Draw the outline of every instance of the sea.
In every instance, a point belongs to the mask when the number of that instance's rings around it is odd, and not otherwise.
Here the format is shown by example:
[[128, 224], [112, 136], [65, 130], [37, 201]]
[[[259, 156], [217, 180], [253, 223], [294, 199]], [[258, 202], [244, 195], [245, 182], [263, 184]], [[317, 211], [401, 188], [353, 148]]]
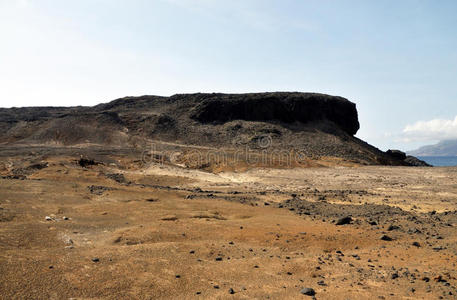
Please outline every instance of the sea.
[[426, 162], [431, 165], [438, 167], [442, 167], [457, 166], [457, 156], [418, 156], [416, 157]]

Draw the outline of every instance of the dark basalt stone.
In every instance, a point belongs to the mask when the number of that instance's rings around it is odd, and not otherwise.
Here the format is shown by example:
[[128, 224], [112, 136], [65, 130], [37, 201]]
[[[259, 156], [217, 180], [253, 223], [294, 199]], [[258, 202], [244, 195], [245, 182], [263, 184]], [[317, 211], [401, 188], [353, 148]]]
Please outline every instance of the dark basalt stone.
[[358, 116], [355, 104], [344, 98], [340, 97], [321, 94], [309, 93], [263, 93], [255, 94], [226, 95], [222, 94], [208, 98], [203, 98], [202, 102], [195, 107], [190, 117], [202, 123], [223, 123], [234, 120], [259, 121], [277, 121], [287, 123], [300, 122], [304, 123], [327, 120], [332, 122], [339, 126], [342, 130], [351, 135], [355, 135], [360, 127], [358, 120]]
[[405, 160], [406, 158], [406, 154], [403, 152], [399, 150], [390, 150], [386, 151], [387, 154], [394, 158], [401, 160]]
[[413, 156], [407, 156], [405, 160], [403, 161], [405, 162], [409, 165], [411, 166], [424, 167], [431, 167], [431, 165], [422, 160], [419, 159]]
[[352, 222], [352, 218], [350, 216], [346, 216], [346, 217], [341, 218], [336, 221], [336, 225], [343, 225], [350, 224]]
[[423, 167], [429, 167], [432, 165], [430, 165], [424, 161], [417, 158], [413, 156], [408, 156], [403, 152], [399, 150], [389, 150], [385, 153], [394, 159], [401, 161], [406, 165], [408, 166]]

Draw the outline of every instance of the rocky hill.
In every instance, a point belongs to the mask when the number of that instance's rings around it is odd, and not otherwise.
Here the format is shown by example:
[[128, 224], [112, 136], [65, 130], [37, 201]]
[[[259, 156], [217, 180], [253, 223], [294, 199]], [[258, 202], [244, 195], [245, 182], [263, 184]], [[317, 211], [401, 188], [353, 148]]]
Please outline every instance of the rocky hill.
[[[124, 148], [140, 148], [152, 143], [171, 143], [179, 147], [206, 147], [210, 149], [233, 151], [244, 149], [255, 151], [292, 151], [315, 161], [326, 157], [357, 164], [409, 165], [405, 161], [376, 148], [355, 137], [359, 127], [356, 105], [345, 98], [313, 93], [296, 93], [277, 92], [273, 93], [231, 94], [180, 94], [169, 97], [152, 96], [126, 97], [92, 107], [36, 107], [0, 109], [0, 143], [7, 145], [89, 146], [94, 145]], [[185, 151], [179, 153], [185, 156]]]

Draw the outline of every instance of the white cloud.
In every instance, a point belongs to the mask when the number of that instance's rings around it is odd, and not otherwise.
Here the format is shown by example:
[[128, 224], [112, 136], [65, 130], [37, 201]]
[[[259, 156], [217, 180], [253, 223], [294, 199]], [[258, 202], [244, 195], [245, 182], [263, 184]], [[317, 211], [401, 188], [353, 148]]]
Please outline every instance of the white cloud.
[[422, 141], [438, 141], [450, 139], [457, 139], [457, 115], [453, 120], [439, 119], [435, 119], [427, 121], [419, 121], [413, 124], [407, 125], [404, 129], [402, 133], [403, 141], [407, 142]]

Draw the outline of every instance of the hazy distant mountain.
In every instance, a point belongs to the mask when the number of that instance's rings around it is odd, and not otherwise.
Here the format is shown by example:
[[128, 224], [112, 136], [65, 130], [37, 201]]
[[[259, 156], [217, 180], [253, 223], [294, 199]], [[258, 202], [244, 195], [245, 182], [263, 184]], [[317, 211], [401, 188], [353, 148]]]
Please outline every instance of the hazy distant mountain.
[[424, 146], [416, 150], [410, 151], [408, 153], [409, 155], [420, 156], [457, 156], [457, 140], [445, 140], [447, 141], [442, 141], [437, 144]]

